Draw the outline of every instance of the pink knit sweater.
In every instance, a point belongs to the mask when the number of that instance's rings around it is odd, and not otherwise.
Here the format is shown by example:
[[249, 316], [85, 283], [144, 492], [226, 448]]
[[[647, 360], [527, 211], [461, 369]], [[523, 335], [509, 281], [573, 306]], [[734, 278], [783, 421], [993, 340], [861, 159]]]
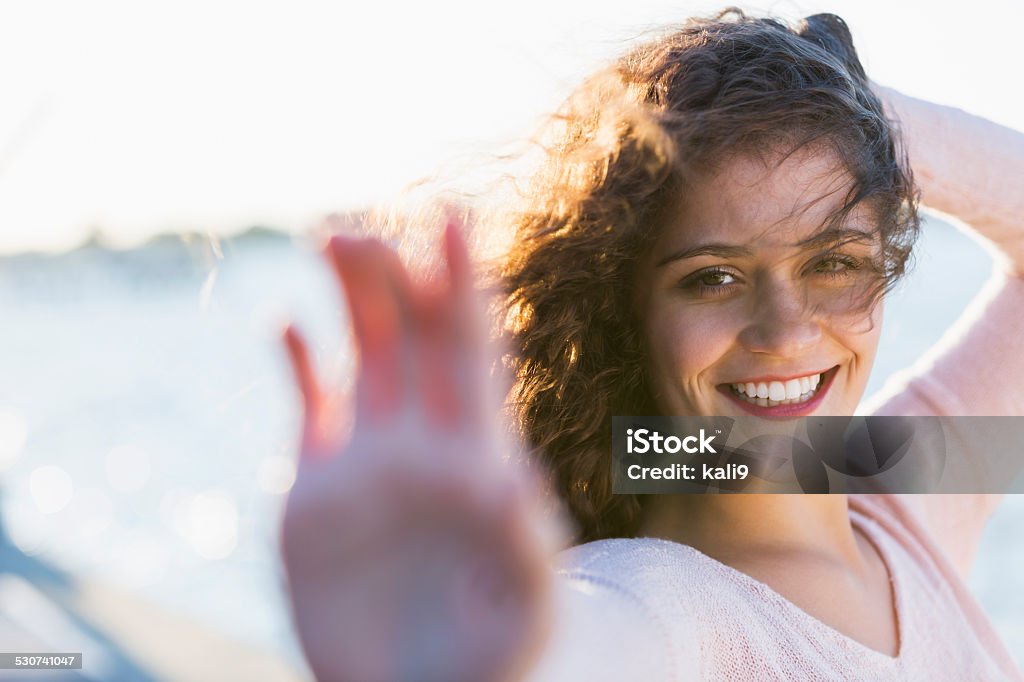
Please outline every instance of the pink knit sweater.
[[[1024, 680], [1002, 643], [964, 584], [985, 524], [998, 499], [987, 495], [850, 496], [850, 522], [875, 544], [889, 571], [895, 597], [900, 647], [897, 657], [890, 657], [857, 642], [812, 617], [770, 587], [687, 546], [654, 538], [601, 540], [567, 550], [559, 559], [557, 628], [535, 677], [547, 680], [929, 680]], [[1024, 415], [1024, 339], [1019, 332], [1024, 311], [1024, 135], [954, 109], [922, 102], [882, 89], [888, 111], [904, 123], [904, 133], [924, 203], [968, 223], [974, 234], [992, 246], [998, 262], [993, 278], [958, 323], [915, 366], [891, 378], [881, 393], [863, 404], [858, 413], [892, 415]]]

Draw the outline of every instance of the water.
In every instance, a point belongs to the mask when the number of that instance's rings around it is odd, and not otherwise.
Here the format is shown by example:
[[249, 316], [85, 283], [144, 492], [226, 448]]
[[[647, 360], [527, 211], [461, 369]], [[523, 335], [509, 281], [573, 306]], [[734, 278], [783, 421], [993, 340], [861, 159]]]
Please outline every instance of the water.
[[[2, 508], [12, 537], [22, 549], [70, 570], [119, 585], [216, 630], [298, 661], [298, 653], [286, 614], [275, 550], [276, 524], [290, 479], [297, 421], [296, 402], [278, 340], [279, 325], [292, 315], [311, 333], [323, 368], [344, 369], [346, 358], [333, 351], [343, 339], [341, 305], [325, 267], [304, 242], [258, 232], [228, 243], [168, 239], [132, 252], [114, 252], [95, 246], [54, 257], [23, 255], [0, 259], [0, 466], [3, 488]], [[881, 346], [869, 393], [890, 373], [908, 364], [950, 325], [988, 276], [990, 259], [975, 243], [946, 224], [927, 224], [916, 271], [889, 302]], [[1024, 499], [1008, 499], [987, 530], [971, 586], [1020, 662], [1024, 660], [1024, 588], [1024, 549], [1017, 540], [1024, 517]]]

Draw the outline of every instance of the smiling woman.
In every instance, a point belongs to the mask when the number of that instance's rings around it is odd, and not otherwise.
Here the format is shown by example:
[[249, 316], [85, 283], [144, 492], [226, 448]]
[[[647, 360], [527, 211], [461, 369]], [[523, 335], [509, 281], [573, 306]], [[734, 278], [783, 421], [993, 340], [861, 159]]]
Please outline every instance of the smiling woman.
[[[903, 274], [919, 226], [915, 186], [893, 130], [858, 61], [845, 24], [827, 14], [807, 20], [797, 33], [778, 23], [726, 14], [716, 21], [696, 22], [640, 47], [586, 82], [566, 103], [554, 122], [547, 161], [511, 220], [517, 225], [517, 240], [501, 273], [516, 378], [513, 403], [526, 440], [550, 466], [585, 539], [634, 533], [642, 510], [636, 497], [611, 495], [611, 476], [603, 460], [611, 445], [610, 418], [617, 414], [753, 414], [771, 417], [853, 413], [866, 385], [880, 331], [881, 298]], [[820, 375], [821, 388], [809, 409], [785, 405], [787, 381]], [[729, 383], [752, 383], [760, 403], [734, 399]]]
[[[457, 225], [449, 223], [444, 245], [447, 274], [426, 284], [413, 283], [396, 254], [379, 242], [333, 238], [327, 251], [347, 298], [360, 361], [350, 436], [335, 392], [321, 386], [301, 336], [293, 328], [285, 337], [305, 406], [302, 461], [285, 517], [282, 547], [298, 629], [310, 664], [322, 679], [691, 679], [736, 680], [1023, 679], [963, 584], [994, 496], [773, 495], [612, 495], [609, 459], [613, 415], [757, 416], [775, 420], [811, 415], [851, 415], [858, 411], [878, 344], [885, 294], [904, 272], [919, 225], [911, 162], [926, 201], [965, 220], [1002, 249], [1002, 267], [980, 313], [915, 374], [898, 378], [866, 409], [880, 415], [1017, 414], [1024, 408], [1021, 374], [1020, 338], [1011, 321], [1024, 317], [1022, 202], [1016, 182], [1024, 168], [1024, 135], [964, 114], [871, 86], [859, 62], [847, 26], [834, 15], [815, 15], [794, 26], [729, 10], [714, 18], [688, 20], [589, 79], [553, 119], [546, 161], [516, 205], [494, 229], [513, 225], [517, 238], [496, 274], [504, 348], [513, 383], [506, 402], [517, 439], [510, 440], [499, 418], [483, 324], [472, 293], [472, 267]], [[550, 501], [512, 456], [522, 450], [575, 522], [575, 546], [561, 553], [552, 578], [552, 520], [541, 515]], [[897, 117], [906, 131], [907, 160], [897, 134]]]

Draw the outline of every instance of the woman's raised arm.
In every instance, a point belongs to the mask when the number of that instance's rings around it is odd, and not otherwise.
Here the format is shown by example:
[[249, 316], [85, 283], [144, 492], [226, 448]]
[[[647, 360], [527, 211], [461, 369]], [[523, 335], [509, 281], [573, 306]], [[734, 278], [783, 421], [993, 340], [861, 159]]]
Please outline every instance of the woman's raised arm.
[[991, 243], [1001, 256], [1006, 270], [1018, 277], [1024, 276], [1024, 133], [998, 124], [955, 108], [936, 104], [911, 97], [889, 88], [875, 86], [875, 91], [881, 96], [887, 114], [897, 122], [909, 155], [915, 179], [920, 187], [922, 204], [958, 218]]
[[[897, 120], [924, 205], [957, 218], [992, 245], [997, 264], [990, 280], [962, 316], [916, 364], [892, 377], [881, 391], [863, 405], [860, 412], [883, 415], [1024, 416], [1024, 134], [954, 108], [915, 99], [888, 88], [876, 87], [889, 116]], [[983, 529], [1001, 496], [980, 494], [974, 495], [923, 495], [903, 500], [915, 507], [932, 533], [937, 537], [960, 574], [967, 576]]]

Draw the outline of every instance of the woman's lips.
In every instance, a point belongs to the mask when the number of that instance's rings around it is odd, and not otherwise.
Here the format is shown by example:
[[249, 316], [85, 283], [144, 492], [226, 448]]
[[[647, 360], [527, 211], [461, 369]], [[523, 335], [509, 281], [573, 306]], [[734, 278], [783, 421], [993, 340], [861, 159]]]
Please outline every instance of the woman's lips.
[[796, 418], [810, 415], [821, 403], [828, 392], [839, 369], [839, 364], [822, 374], [822, 379], [813, 396], [807, 402], [772, 406], [762, 406], [751, 403], [736, 395], [730, 384], [722, 384], [718, 386], [718, 390], [728, 397], [735, 404], [748, 413], [756, 416], [768, 418]]

